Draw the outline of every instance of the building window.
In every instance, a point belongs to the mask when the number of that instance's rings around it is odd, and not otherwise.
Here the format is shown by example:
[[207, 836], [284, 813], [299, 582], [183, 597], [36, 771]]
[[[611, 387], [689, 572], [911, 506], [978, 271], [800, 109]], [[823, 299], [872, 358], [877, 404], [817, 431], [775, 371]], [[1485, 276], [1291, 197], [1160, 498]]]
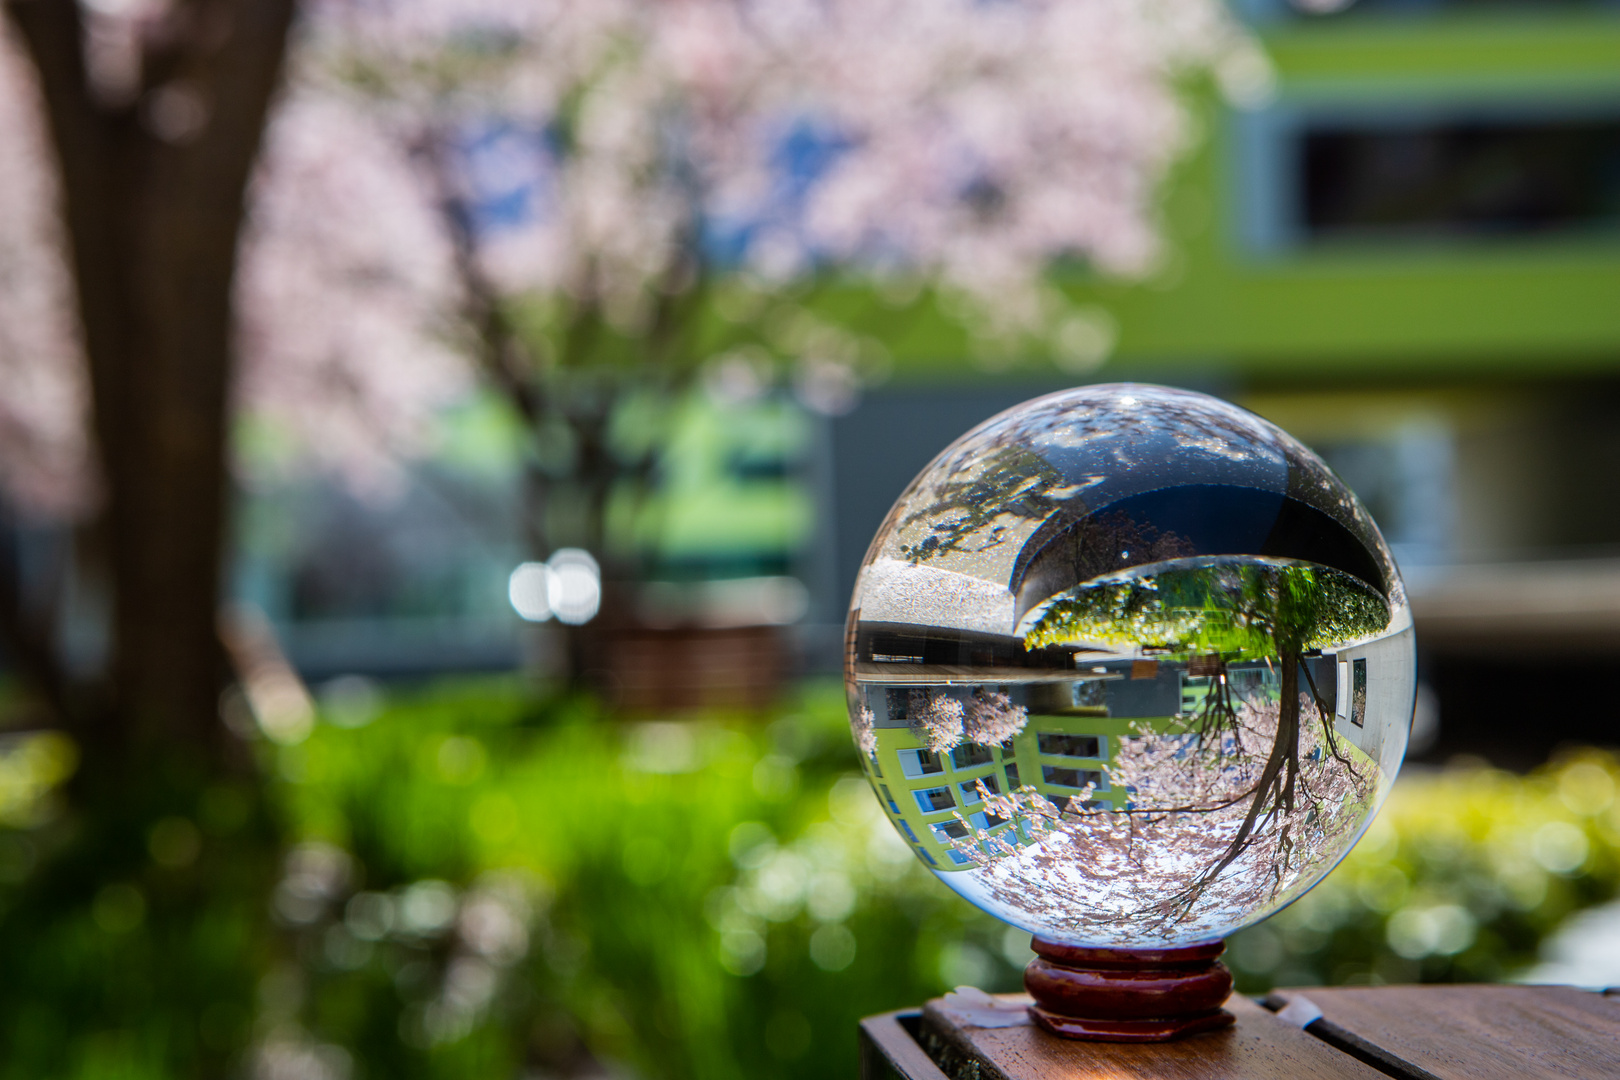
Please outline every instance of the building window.
[[998, 778], [993, 772], [958, 785], [961, 791], [964, 804], [981, 801], [978, 791], [978, 785], [982, 784], [987, 792], [992, 795], [1000, 794]]
[[897, 755], [901, 765], [904, 776], [911, 778], [941, 773], [945, 770], [939, 754], [925, 748], [900, 750]]
[[912, 843], [918, 843], [918, 839], [909, 823], [903, 819], [899, 819], [898, 823], [905, 834]]
[[978, 828], [987, 830], [1005, 823], [1007, 819], [998, 815], [984, 811], [969, 815], [969, 821]]
[[1039, 753], [1056, 756], [1097, 759], [1102, 756], [1102, 739], [1097, 736], [1060, 733], [1040, 733], [1038, 739]]
[[1103, 773], [1096, 770], [1083, 770], [1066, 767], [1046, 765], [1042, 767], [1044, 783], [1059, 787], [1082, 788], [1089, 784], [1099, 787], [1103, 786]]
[[927, 863], [932, 866], [937, 866], [937, 862], [933, 856], [926, 849], [919, 846], [916, 850]]
[[1005, 763], [1004, 767], [1009, 791], [1015, 791], [1019, 789], [1021, 785], [1019, 769], [1017, 763], [1009, 761]]
[[[1073, 688], [1073, 706], [1096, 715], [1107, 715], [1107, 690], [1108, 682], [1103, 680], [1089, 679], [1075, 684]], [[1092, 674], [1102, 674], [1107, 669], [1100, 667], [1092, 667]]]
[[926, 639], [889, 633], [872, 634], [861, 647], [867, 659], [880, 663], [921, 664], [926, 661]]
[[959, 770], [991, 762], [993, 758], [989, 747], [976, 744], [965, 744], [952, 751], [952, 760], [955, 768]]
[[969, 836], [967, 827], [959, 821], [951, 821], [934, 826], [934, 831], [942, 842], [947, 842], [953, 839], [960, 839]]
[[1620, 119], [1548, 119], [1539, 121], [1462, 119], [1418, 125], [1406, 123], [1322, 124], [1305, 130], [1300, 151], [1303, 227], [1308, 236], [1394, 235], [1415, 236], [1543, 232], [1614, 223], [1620, 179], [1614, 164], [1620, 157]]
[[1521, 8], [1540, 14], [1549, 10], [1572, 11], [1612, 8], [1615, 0], [1336, 0], [1332, 3], [1309, 3], [1304, 0], [1239, 0], [1238, 9], [1248, 16], [1265, 20], [1289, 18], [1330, 23], [1361, 22], [1366, 18], [1390, 17], [1401, 18], [1431, 16], [1449, 12], [1489, 11], [1493, 12]]
[[1352, 686], [1350, 706], [1350, 722], [1357, 727], [1363, 727], [1365, 722], [1367, 683], [1367, 661], [1365, 657], [1354, 659], [1352, 663]]
[[951, 849], [948, 853], [953, 863], [957, 865], [965, 865], [971, 862], [970, 857], [959, 850]]
[[956, 804], [949, 787], [940, 787], [913, 792], [917, 802], [923, 812], [930, 813], [954, 808]]
[[882, 797], [892, 813], [897, 817], [900, 815], [900, 811], [890, 791], [886, 785], [879, 785]]
[[876, 751], [875, 749], [869, 756], [869, 763], [871, 772], [874, 777], [881, 778], [883, 774], [880, 767]]

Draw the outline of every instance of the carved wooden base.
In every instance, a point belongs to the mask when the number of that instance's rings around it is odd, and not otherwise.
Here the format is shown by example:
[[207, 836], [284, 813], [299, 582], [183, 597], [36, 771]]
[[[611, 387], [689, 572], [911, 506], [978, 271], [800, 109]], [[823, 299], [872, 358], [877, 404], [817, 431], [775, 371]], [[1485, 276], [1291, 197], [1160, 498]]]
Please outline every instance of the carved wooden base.
[[1232, 973], [1217, 959], [1224, 950], [1224, 941], [1177, 949], [1149, 950], [1086, 948], [1056, 944], [1036, 937], [1031, 944], [1038, 956], [1026, 967], [1024, 983], [1035, 1002], [1028, 1012], [1044, 1030], [1064, 1038], [1122, 1042], [1162, 1042], [1232, 1025], [1234, 1016], [1221, 1007], [1232, 991]]

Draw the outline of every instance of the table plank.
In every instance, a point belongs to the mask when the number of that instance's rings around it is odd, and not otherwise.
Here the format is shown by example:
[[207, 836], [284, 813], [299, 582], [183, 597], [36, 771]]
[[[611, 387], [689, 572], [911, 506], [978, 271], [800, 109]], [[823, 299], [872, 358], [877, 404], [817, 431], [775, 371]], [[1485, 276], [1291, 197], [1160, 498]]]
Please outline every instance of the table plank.
[[859, 1027], [861, 1080], [947, 1080], [945, 1075], [916, 1041], [912, 1033], [920, 1019], [920, 1013], [914, 1009], [871, 1016], [862, 1020]]
[[[1072, 1041], [1054, 1037], [1027, 1023], [992, 1027], [978, 1026], [974, 1014], [953, 1010], [942, 998], [928, 1002], [919, 1038], [946, 1075], [957, 1080], [970, 1076], [988, 1080], [1203, 1080], [1381, 1080], [1384, 1075], [1337, 1050], [1242, 997], [1234, 996], [1225, 1005], [1238, 1019], [1232, 1028], [1175, 1042], [1132, 1044]], [[1029, 1002], [1026, 995], [996, 995], [997, 1003], [1006, 1009]]]
[[1595, 993], [1566, 987], [1487, 985], [1417, 986], [1283, 989], [1273, 996], [1287, 1001], [1304, 994], [1330, 1024], [1441, 1080], [1610, 1080], [1620, 1076], [1620, 1002]]

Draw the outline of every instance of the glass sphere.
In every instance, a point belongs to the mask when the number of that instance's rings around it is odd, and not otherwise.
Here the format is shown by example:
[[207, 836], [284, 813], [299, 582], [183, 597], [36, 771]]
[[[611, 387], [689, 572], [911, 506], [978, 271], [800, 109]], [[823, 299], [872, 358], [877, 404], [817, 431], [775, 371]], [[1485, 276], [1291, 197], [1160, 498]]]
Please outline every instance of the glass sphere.
[[1416, 685], [1412, 620], [1395, 562], [1366, 509], [1316, 455], [1268, 421], [1205, 394], [1118, 383], [1040, 397], [990, 419], [947, 447], [904, 491], [874, 538], [855, 585], [846, 636], [846, 683], [853, 734], [882, 809], [918, 857], [958, 894], [1000, 919], [1056, 943], [1160, 949], [1216, 939], [1268, 916], [1309, 890], [1350, 850], [1386, 796], [1405, 753]]

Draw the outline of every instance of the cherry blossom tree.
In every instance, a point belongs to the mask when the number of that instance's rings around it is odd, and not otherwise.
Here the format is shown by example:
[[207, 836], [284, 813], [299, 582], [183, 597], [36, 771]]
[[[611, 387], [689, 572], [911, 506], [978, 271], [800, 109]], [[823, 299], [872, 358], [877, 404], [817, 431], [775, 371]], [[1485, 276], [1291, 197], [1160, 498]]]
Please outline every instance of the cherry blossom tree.
[[[271, 109], [296, 0], [137, 0], [75, 4], [12, 0], [12, 39], [1, 46], [0, 271], [28, 286], [7, 292], [0, 418], [6, 491], [35, 512], [86, 512], [105, 525], [113, 612], [113, 683], [138, 712], [210, 717], [220, 669], [213, 634], [225, 512], [226, 419], [231, 401], [292, 436], [306, 462], [341, 469], [358, 485], [386, 491], [404, 460], [430, 446], [435, 412], [481, 378], [506, 396], [533, 436], [531, 543], [542, 552], [569, 541], [607, 558], [611, 502], [653, 475], [671, 401], [696, 380], [743, 392], [786, 372], [806, 402], [834, 410], [882, 363], [881, 334], [930, 294], [959, 314], [982, 349], [1063, 347], [1079, 325], [1046, 276], [1053, 262], [1076, 258], [1112, 274], [1142, 272], [1155, 262], [1154, 190], [1189, 133], [1178, 84], [1209, 72], [1239, 91], [1261, 67], [1216, 0], [593, 0], [394, 0], [310, 0], [301, 7], [284, 91]], [[864, 280], [869, 309], [830, 318], [822, 294]]]
[[[278, 837], [218, 716], [228, 670], [219, 635], [233, 420], [241, 414], [290, 436], [303, 465], [336, 469], [362, 489], [386, 493], [410, 457], [431, 448], [438, 410], [481, 381], [505, 394], [533, 437], [533, 545], [544, 551], [567, 539], [604, 555], [614, 494], [652, 476], [671, 398], [702, 377], [735, 393], [787, 371], [806, 402], [836, 409], [883, 360], [876, 341], [920, 301], [888, 307], [893, 296], [937, 296], [986, 350], [1085, 343], [1087, 328], [1045, 276], [1055, 262], [1081, 259], [1108, 273], [1141, 272], [1155, 261], [1154, 189], [1188, 136], [1176, 84], [1212, 70], [1240, 89], [1258, 64], [1212, 0], [0, 0], [0, 483], [8, 516], [69, 523], [105, 603], [106, 669], [90, 679], [68, 662], [57, 625], [64, 599], [0, 562], [0, 645], [83, 755], [68, 799], [75, 818], [5, 914], [14, 926], [67, 927], [112, 894], [139, 906], [189, 1019], [221, 999], [251, 1000], [250, 966], [200, 911], [229, 895], [240, 912], [263, 912], [262, 876]], [[244, 797], [239, 831], [201, 843], [191, 868], [141, 897], [165, 828], [195, 836], [191, 818], [224, 788]], [[956, 703], [962, 733], [985, 738], [1022, 720], [1007, 701]], [[833, 319], [821, 296], [853, 281], [873, 302]], [[200, 933], [220, 962], [181, 968], [188, 941]], [[180, 1071], [224, 1075], [231, 1056], [223, 1050]]]
[[[1028, 710], [1012, 703], [1008, 695], [980, 687], [965, 701], [940, 690], [913, 690], [908, 695], [907, 711], [913, 732], [925, 741], [929, 749], [936, 753], [946, 752], [963, 743], [990, 746], [1012, 738], [1022, 731], [1028, 719]], [[867, 741], [872, 739], [872, 717], [869, 709], [863, 706], [852, 717], [852, 729], [858, 744], [868, 753]]]
[[[540, 553], [567, 541], [595, 552], [612, 580], [636, 572], [606, 535], [613, 500], [645, 492], [677, 399], [700, 376], [723, 393], [748, 394], [785, 372], [807, 404], [836, 411], [883, 361], [882, 339], [925, 287], [961, 317], [980, 350], [1048, 349], [1085, 331], [1046, 277], [1055, 260], [1078, 257], [1114, 274], [1147, 270], [1157, 254], [1154, 189], [1187, 135], [1176, 82], [1208, 68], [1240, 75], [1253, 53], [1211, 0], [1025, 0], [1015, 3], [822, 0], [620, 0], [591, 4], [371, 4], [325, 0], [293, 91], [341, 106], [383, 135], [411, 165], [447, 236], [456, 287], [441, 308], [456, 310], [469, 353], [535, 434], [529, 539]], [[872, 282], [867, 309], [830, 319], [819, 297], [851, 280]]]
[[1280, 731], [1283, 714], [1309, 707], [1308, 701], [1248, 692], [1238, 697], [1233, 719], [1252, 746], [1291, 747], [1297, 754], [1297, 799], [1269, 788], [1278, 754], [1247, 753], [1199, 738], [1193, 718], [1183, 727], [1146, 722], [1122, 740], [1110, 768], [1112, 782], [1132, 792], [1129, 807], [1094, 807], [1089, 786], [1060, 806], [1029, 785], [1007, 793], [979, 792], [992, 821], [1012, 821], [1010, 828], [994, 833], [957, 813], [966, 833], [951, 843], [982, 875], [982, 890], [993, 911], [1060, 926], [1077, 937], [1149, 946], [1173, 939], [1219, 937], [1294, 900], [1330, 869], [1364, 825], [1382, 782], [1377, 763], [1335, 742], [1329, 722]]
[[[1354, 783], [1362, 778], [1334, 734], [1332, 709], [1317, 690], [1304, 658], [1305, 652], [1376, 635], [1388, 627], [1391, 612], [1382, 595], [1345, 573], [1322, 567], [1265, 563], [1241, 564], [1188, 560], [1191, 565], [1170, 563], [1159, 573], [1107, 577], [1083, 585], [1051, 601], [1025, 637], [1030, 647], [1079, 640], [1161, 650], [1165, 655], [1202, 656], [1213, 670], [1213, 684], [1193, 725], [1198, 747], [1220, 757], [1247, 758], [1239, 701], [1228, 682], [1230, 660], [1277, 657], [1280, 688], [1275, 720], [1267, 725], [1268, 750], [1264, 765], [1247, 793], [1247, 813], [1221, 853], [1186, 890], [1187, 904], [1246, 852], [1267, 825], [1281, 821], [1277, 854], [1286, 863], [1291, 848], [1290, 833], [1299, 793], [1314, 812], [1321, 803], [1302, 776], [1302, 714], [1316, 711], [1326, 752]], [[1309, 692], [1299, 682], [1304, 672]]]

